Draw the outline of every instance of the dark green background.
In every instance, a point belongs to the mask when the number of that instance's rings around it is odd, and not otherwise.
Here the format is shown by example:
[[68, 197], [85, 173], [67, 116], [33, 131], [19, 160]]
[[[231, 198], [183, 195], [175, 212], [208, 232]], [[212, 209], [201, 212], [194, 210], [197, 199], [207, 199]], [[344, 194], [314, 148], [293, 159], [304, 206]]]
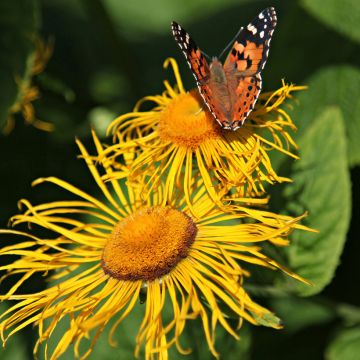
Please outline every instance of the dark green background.
[[[253, 268], [253, 278], [249, 281], [248, 290], [258, 301], [274, 310], [283, 320], [286, 329], [280, 331], [246, 326], [240, 332], [244, 340], [238, 344], [220, 330], [216, 346], [225, 359], [357, 359], [360, 353], [360, 310], [358, 285], [360, 172], [360, 4], [357, 0], [247, 1], [219, 1], [211, 0], [183, 1], [49, 0], [45, 1], [21, 0], [15, 2], [8, 0], [0, 4], [0, 127], [4, 124], [10, 107], [18, 97], [14, 73], [26, 79], [33, 54], [33, 37], [38, 34], [44, 39], [55, 38], [54, 53], [44, 73], [32, 80], [41, 90], [42, 98], [34, 103], [38, 118], [56, 124], [54, 133], [45, 133], [24, 124], [21, 115], [16, 115], [16, 127], [10, 135], [0, 137], [0, 225], [5, 228], [10, 215], [17, 213], [17, 200], [27, 198], [36, 203], [69, 197], [65, 193], [49, 186], [32, 189], [29, 183], [37, 177], [51, 175], [60, 177], [87, 191], [96, 190], [83, 163], [75, 157], [78, 153], [73, 139], [76, 135], [90, 147], [89, 130], [93, 126], [102, 137], [107, 124], [119, 114], [130, 111], [138, 98], [163, 92], [163, 79], [173, 79], [171, 71], [163, 71], [162, 64], [166, 57], [175, 57], [178, 61], [186, 88], [194, 87], [193, 78], [170, 32], [170, 22], [175, 19], [188, 30], [207, 54], [218, 55], [242, 25], [247, 24], [266, 6], [276, 6], [278, 23], [271, 45], [270, 56], [263, 74], [265, 91], [280, 87], [281, 80], [309, 86], [309, 90], [298, 95], [298, 101], [292, 102], [294, 110], [287, 108], [299, 130], [295, 136], [301, 146], [299, 154], [303, 159], [297, 163], [274, 156], [279, 172], [295, 179], [294, 185], [276, 185], [270, 190], [272, 197], [271, 210], [298, 214], [307, 209], [310, 214], [305, 223], [320, 230], [320, 235], [294, 235], [294, 245], [286, 252], [268, 248], [269, 253], [315, 283], [315, 287], [309, 290], [283, 278]], [[32, 333], [30, 329], [10, 341], [8, 349], [0, 355], [1, 359], [31, 359]], [[132, 359], [132, 336], [126, 345], [114, 350], [108, 348], [105, 335], [90, 358]], [[195, 351], [189, 358], [196, 359], [210, 358], [197, 324], [192, 324], [184, 337], [196, 340]], [[45, 286], [42, 278], [29, 283], [27, 290], [39, 289]], [[134, 317], [127, 326], [131, 335], [136, 327]], [[4, 245], [16, 240], [1, 236]], [[70, 351], [66, 359], [73, 358]]]

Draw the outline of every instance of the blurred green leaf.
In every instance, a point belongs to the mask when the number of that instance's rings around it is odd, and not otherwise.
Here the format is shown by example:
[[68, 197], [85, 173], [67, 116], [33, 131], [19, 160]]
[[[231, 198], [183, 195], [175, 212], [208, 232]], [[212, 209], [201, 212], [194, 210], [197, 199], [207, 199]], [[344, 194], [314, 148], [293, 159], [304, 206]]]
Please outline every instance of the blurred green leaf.
[[292, 116], [297, 122], [299, 129], [299, 134], [305, 128], [317, 117], [324, 106], [339, 106], [342, 113], [348, 139], [347, 146], [349, 164], [353, 166], [360, 163], [360, 70], [349, 66], [338, 66], [336, 67], [329, 67], [319, 71], [314, 75], [305, 83], [309, 86], [309, 90], [298, 94], [297, 98], [300, 104], [294, 111]]
[[285, 297], [279, 297], [271, 300], [271, 307], [284, 321], [284, 328], [286, 332], [291, 333], [297, 332], [309, 326], [314, 326], [332, 321], [336, 316], [336, 310], [328, 304], [322, 303], [313, 299], [305, 298], [301, 298], [293, 296], [287, 296]]
[[[149, 30], [155, 33], [162, 33], [166, 30], [170, 33], [170, 24], [171, 20], [187, 19], [187, 21], [201, 17], [207, 17], [212, 14], [218, 12], [235, 4], [239, 4], [239, 0], [227, 0], [223, 1], [211, 0], [203, 0], [178, 2], [163, 0], [154, 0], [150, 2], [145, 0], [135, 1], [124, 1], [120, 2], [116, 0], [105, 0], [104, 3], [115, 23], [121, 25], [121, 31], [126, 34], [129, 38], [133, 37], [140, 33], [144, 33], [148, 34]], [[251, 2], [248, 0], [241, 0], [242, 3]], [[172, 19], [176, 15], [178, 19]]]
[[357, 0], [326, 0], [326, 3], [322, 0], [302, 0], [302, 4], [307, 11], [330, 27], [344, 35], [360, 43], [360, 2]]
[[[26, 348], [25, 337], [24, 339], [22, 333], [16, 333], [10, 337], [7, 343], [5, 348], [0, 348], [0, 360], [27, 360]], [[4, 313], [7, 309], [6, 303], [2, 302], [0, 305], [0, 314]]]
[[106, 135], [107, 129], [110, 123], [116, 118], [116, 114], [104, 107], [96, 107], [91, 110], [88, 115], [90, 125], [95, 131], [99, 137], [105, 137]]
[[291, 245], [286, 251], [290, 269], [314, 283], [313, 287], [286, 279], [287, 285], [295, 287], [295, 291], [304, 296], [312, 295], [321, 291], [331, 280], [337, 267], [344, 244], [349, 224], [351, 207], [350, 190], [350, 180], [347, 167], [345, 131], [340, 110], [335, 107], [324, 108], [316, 118], [310, 116], [307, 108], [302, 106], [303, 110], [302, 118], [313, 121], [303, 129], [298, 140], [300, 159], [293, 167], [292, 178], [294, 183], [286, 186], [284, 193], [288, 210], [297, 213], [305, 211], [309, 211], [309, 217], [303, 222], [319, 230], [319, 234], [301, 231], [295, 232], [293, 236]]
[[344, 329], [339, 331], [334, 339], [328, 347], [325, 354], [325, 359], [330, 360], [355, 360], [359, 359], [360, 351], [360, 327], [354, 327], [356, 328]]
[[348, 326], [360, 325], [360, 309], [359, 307], [344, 303], [342, 303], [337, 305], [337, 311], [338, 315], [342, 317], [345, 324]]
[[0, 99], [0, 128], [2, 128], [8, 119], [10, 109], [16, 102], [20, 96], [19, 87], [19, 82], [27, 81], [32, 64], [35, 43], [39, 22], [39, 10], [37, 0], [19, 0], [17, 1], [0, 1], [0, 8], [0, 82], [2, 89]]
[[102, 102], [117, 101], [120, 95], [124, 95], [128, 91], [129, 85], [126, 78], [120, 73], [115, 69], [106, 69], [97, 71], [90, 79], [89, 89], [92, 96], [95, 100], [101, 103]]

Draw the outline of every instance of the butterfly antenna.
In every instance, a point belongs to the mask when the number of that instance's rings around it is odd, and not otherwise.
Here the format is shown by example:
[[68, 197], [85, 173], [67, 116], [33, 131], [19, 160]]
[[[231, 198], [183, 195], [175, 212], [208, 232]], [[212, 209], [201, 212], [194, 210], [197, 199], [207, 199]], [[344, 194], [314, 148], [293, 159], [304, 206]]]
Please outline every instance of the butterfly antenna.
[[227, 45], [223, 50], [218, 57], [219, 60], [223, 55], [235, 41], [243, 29], [243, 28], [242, 26], [233, 38]]
[[207, 54], [201, 50], [201, 52], [207, 59], [207, 60], [211, 61], [211, 57]]

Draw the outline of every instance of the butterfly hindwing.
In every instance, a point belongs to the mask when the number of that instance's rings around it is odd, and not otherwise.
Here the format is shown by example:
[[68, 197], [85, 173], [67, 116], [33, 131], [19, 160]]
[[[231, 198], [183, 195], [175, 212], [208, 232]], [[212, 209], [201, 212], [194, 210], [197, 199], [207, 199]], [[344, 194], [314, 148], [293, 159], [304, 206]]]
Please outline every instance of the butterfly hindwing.
[[233, 106], [232, 122], [232, 129], [235, 130], [242, 126], [249, 114], [253, 109], [261, 91], [262, 85], [262, 81], [260, 73], [259, 73], [252, 76], [250, 76], [239, 79], [238, 85], [236, 89], [236, 93], [237, 97], [235, 102]]
[[274, 8], [267, 8], [260, 13], [247, 27], [243, 28], [229, 53], [224, 65], [224, 70], [229, 73], [234, 72], [243, 76], [251, 76], [263, 70], [268, 56], [270, 43], [277, 21], [276, 14]]

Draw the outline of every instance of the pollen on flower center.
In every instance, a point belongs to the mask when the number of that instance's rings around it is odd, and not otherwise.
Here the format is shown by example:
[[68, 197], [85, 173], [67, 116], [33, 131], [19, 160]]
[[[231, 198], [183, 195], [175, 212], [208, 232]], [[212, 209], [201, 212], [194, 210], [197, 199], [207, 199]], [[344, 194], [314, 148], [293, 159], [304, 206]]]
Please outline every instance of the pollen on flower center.
[[202, 101], [196, 89], [186, 93], [181, 94], [174, 98], [162, 112], [160, 116], [158, 130], [160, 138], [165, 141], [170, 141], [178, 145], [182, 145], [192, 149], [196, 148], [205, 140], [217, 137], [220, 135], [221, 129]]
[[166, 207], [156, 206], [157, 207], [144, 208], [130, 215], [118, 223], [117, 223], [104, 248], [102, 259], [102, 265], [104, 272], [117, 279], [126, 280], [153, 280], [167, 274], [176, 266], [179, 261], [187, 256], [191, 245], [194, 241], [197, 233], [197, 227], [191, 218], [184, 213], [167, 206]]

